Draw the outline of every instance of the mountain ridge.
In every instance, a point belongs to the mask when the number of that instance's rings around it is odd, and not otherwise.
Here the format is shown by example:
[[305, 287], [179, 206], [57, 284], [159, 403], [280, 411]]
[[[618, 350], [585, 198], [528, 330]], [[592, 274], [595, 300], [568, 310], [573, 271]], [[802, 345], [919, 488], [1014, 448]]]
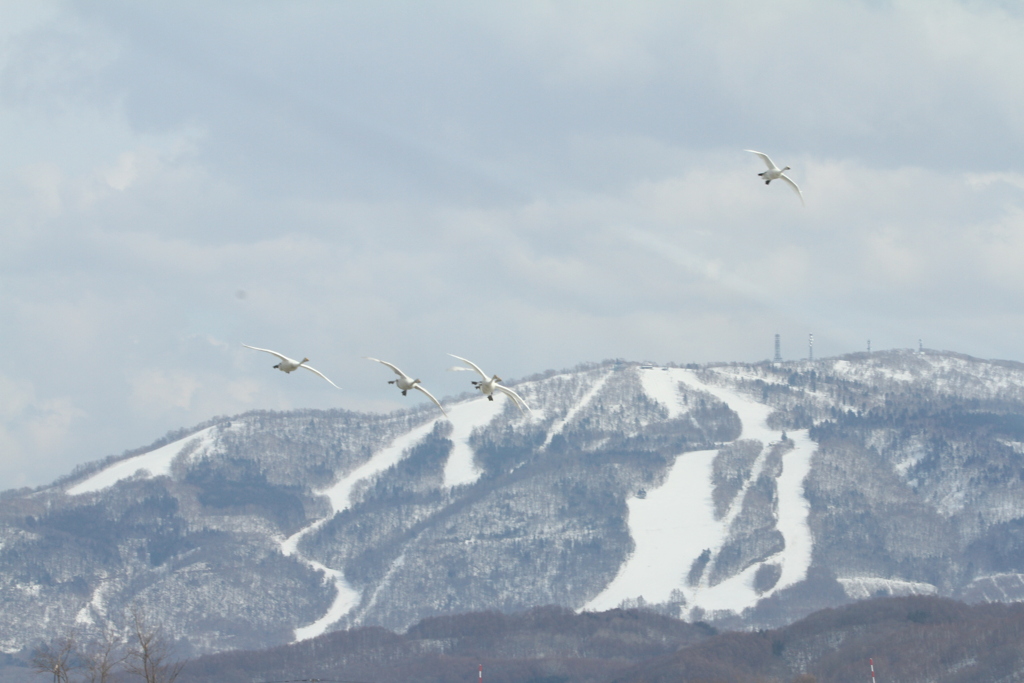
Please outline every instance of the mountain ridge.
[[645, 604], [670, 615], [731, 628], [777, 627], [818, 609], [878, 594], [934, 594], [980, 601], [1024, 599], [1024, 503], [1017, 501], [1024, 470], [1024, 365], [942, 352], [891, 351], [806, 361], [667, 366], [613, 361], [536, 374], [513, 385], [536, 410], [528, 418], [502, 399], [446, 399], [450, 422], [425, 406], [380, 415], [342, 411], [254, 411], [169, 434], [149, 447], [97, 462], [32, 492], [9, 491], [0, 496], [0, 609], [23, 629], [0, 628], [0, 647], [12, 652], [73, 623], [86, 631], [115, 623], [126, 605], [137, 601], [159, 616], [190, 653], [270, 646], [343, 628], [374, 624], [401, 631], [426, 617], [488, 609], [511, 612], [549, 603], [578, 610]]

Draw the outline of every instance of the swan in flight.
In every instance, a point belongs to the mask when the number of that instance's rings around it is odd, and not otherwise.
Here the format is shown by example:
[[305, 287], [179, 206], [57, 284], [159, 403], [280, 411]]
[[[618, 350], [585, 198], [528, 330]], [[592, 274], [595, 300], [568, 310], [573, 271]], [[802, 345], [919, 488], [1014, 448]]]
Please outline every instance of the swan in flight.
[[772, 180], [781, 179], [790, 185], [796, 192], [800, 198], [802, 205], [805, 205], [801, 190], [793, 180], [785, 175], [785, 171], [790, 170], [789, 165], [781, 169], [777, 167], [771, 159], [764, 153], [752, 150], [744, 150], [759, 155], [768, 168], [768, 171], [757, 174], [765, 180], [767, 186]]
[[290, 373], [301, 367], [317, 374], [336, 388], [341, 389], [319, 371], [306, 364], [309, 359], [305, 358], [301, 361], [296, 361], [272, 350], [241, 344], [248, 348], [268, 353], [273, 355], [280, 359], [279, 363], [273, 367], [286, 373]]
[[366, 357], [366, 359], [380, 363], [390, 368], [399, 378], [389, 381], [388, 384], [395, 384], [400, 389], [403, 396], [406, 396], [408, 390], [413, 389], [420, 391], [428, 397], [441, 411], [448, 418], [446, 411], [443, 408], [438, 400], [427, 390], [421, 384], [421, 380], [417, 379], [412, 379], [393, 364], [382, 360], [370, 357]]
[[473, 381], [472, 384], [492, 401], [494, 391], [498, 391], [508, 396], [524, 414], [530, 408], [526, 403], [517, 393], [510, 389], [499, 384], [502, 380], [496, 374], [489, 378], [476, 364], [469, 360], [452, 354], [447, 354], [470, 366], [467, 368], [456, 366], [450, 370], [474, 370], [482, 377], [482, 381]]

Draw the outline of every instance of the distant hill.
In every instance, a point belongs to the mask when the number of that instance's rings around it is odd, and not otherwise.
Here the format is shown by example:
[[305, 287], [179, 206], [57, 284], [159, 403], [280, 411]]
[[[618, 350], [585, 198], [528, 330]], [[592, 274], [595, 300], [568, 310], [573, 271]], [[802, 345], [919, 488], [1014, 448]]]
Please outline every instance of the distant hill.
[[14, 653], [75, 626], [84, 637], [122, 621], [126, 606], [138, 603], [189, 655], [273, 647], [343, 629], [375, 625], [399, 633], [428, 618], [472, 612], [516, 613], [545, 605], [592, 611], [638, 608], [730, 630], [769, 629], [791, 623], [817, 610], [879, 596], [934, 595], [976, 602], [1024, 600], [1024, 365], [941, 352], [896, 351], [801, 362], [662, 367], [619, 362], [583, 365], [511, 383], [536, 410], [528, 417], [502, 398], [464, 397], [445, 401], [449, 422], [429, 403], [384, 416], [335, 411], [256, 412], [212, 421], [127, 454], [87, 466], [39, 490], [7, 491], [0, 500], [0, 649]]
[[183, 683], [277, 681], [314, 678], [399, 683], [403, 681], [474, 683], [480, 663], [487, 683], [615, 683], [760, 682], [837, 683], [869, 680], [868, 660], [873, 657], [879, 680], [906, 683], [969, 683], [1018, 680], [1024, 675], [1024, 605], [988, 604], [972, 606], [940, 597], [880, 598], [818, 612], [785, 628], [756, 632], [716, 634], [704, 624], [692, 625], [641, 610], [618, 610], [597, 614], [576, 614], [559, 608], [540, 608], [512, 616], [487, 613], [424, 620], [402, 635], [375, 628], [331, 633], [309, 641], [260, 652], [236, 652], [202, 657], [187, 664], [180, 679]]
[[610, 679], [617, 683], [663, 683], [685, 681], [728, 681], [732, 683], [758, 683], [768, 680], [829, 683], [870, 681], [868, 660], [873, 658], [878, 680], [905, 683], [972, 683], [1021, 680], [1024, 676], [1024, 604], [969, 604], [933, 597], [917, 596], [901, 598], [875, 599], [835, 609], [822, 610], [785, 628], [751, 633], [726, 633], [650, 661], [644, 661]]
[[374, 626], [329, 633], [311, 640], [257, 652], [231, 652], [201, 657], [186, 664], [179, 682], [221, 681], [225, 683], [320, 678], [396, 683], [409, 680], [477, 682], [479, 664], [488, 683], [531, 681], [535, 683], [565, 683], [569, 681], [603, 681], [643, 659], [652, 660], [711, 637], [716, 631], [706, 624], [692, 624], [639, 609], [578, 614], [559, 607], [543, 607], [511, 615], [489, 612], [425, 619], [401, 635]]

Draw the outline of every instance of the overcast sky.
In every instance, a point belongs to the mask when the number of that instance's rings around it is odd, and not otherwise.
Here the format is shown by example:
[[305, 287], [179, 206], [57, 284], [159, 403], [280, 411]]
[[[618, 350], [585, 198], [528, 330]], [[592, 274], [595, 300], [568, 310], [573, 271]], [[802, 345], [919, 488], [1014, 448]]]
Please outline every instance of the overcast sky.
[[[807, 333], [815, 333], [815, 356], [917, 346], [1024, 361], [1024, 3], [776, 0], [684, 2], [57, 2], [0, 1], [0, 489], [45, 484], [77, 464], [150, 443], [172, 429], [252, 409], [331, 408], [380, 412], [426, 399], [396, 393], [388, 370], [361, 357], [392, 360], [441, 397], [468, 390], [469, 375], [445, 372], [455, 352], [508, 379], [610, 358], [663, 362], [756, 361], [771, 357], [776, 332], [787, 360], [806, 356]], [[343, 388], [340, 392], [310, 373], [281, 374], [272, 357], [241, 347], [246, 342], [310, 361]], [[803, 187], [807, 206], [783, 183], [761, 184], [762, 162], [744, 149], [766, 151]]]

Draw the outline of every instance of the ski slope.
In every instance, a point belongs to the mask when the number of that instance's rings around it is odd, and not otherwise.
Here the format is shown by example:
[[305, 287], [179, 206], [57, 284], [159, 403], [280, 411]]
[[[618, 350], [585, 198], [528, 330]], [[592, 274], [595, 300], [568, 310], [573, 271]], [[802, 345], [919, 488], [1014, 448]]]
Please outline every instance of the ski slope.
[[[813, 541], [808, 523], [809, 505], [804, 495], [803, 482], [808, 474], [815, 445], [803, 430], [789, 434], [796, 446], [783, 456], [783, 470], [776, 482], [778, 494], [776, 527], [784, 539], [784, 550], [711, 587], [708, 583], [708, 567], [712, 567], [722, 546], [728, 541], [730, 526], [740, 512], [747, 489], [760, 477], [765, 461], [779, 433], [767, 426], [769, 407], [727, 387], [705, 383], [688, 369], [639, 369], [645, 393], [668, 409], [670, 418], [683, 416], [689, 408], [680, 399], [679, 384], [710, 394], [727, 404], [740, 418], [743, 427], [738, 439], [760, 441], [762, 450], [754, 462], [749, 475], [722, 518], [716, 520], [712, 493], [715, 450], [683, 453], [677, 457], [661, 487], [647, 492], [646, 497], [627, 500], [630, 532], [635, 548], [610, 584], [582, 608], [588, 610], [608, 610], [640, 596], [648, 603], [678, 602], [681, 595], [687, 608], [740, 612], [777, 591], [803, 580], [810, 564]], [[763, 564], [778, 564], [782, 570], [780, 579], [770, 591], [759, 595], [752, 586], [756, 571]], [[690, 586], [687, 578], [696, 559], [707, 549], [712, 556], [696, 586]]]
[[198, 441], [196, 449], [192, 452], [191, 457], [197, 457], [215, 444], [215, 426], [211, 426], [181, 439], [148, 452], [115, 463], [66, 490], [67, 495], [78, 495], [97, 492], [114, 485], [118, 482], [138, 475], [149, 477], [170, 476], [172, 462], [187, 447]]

